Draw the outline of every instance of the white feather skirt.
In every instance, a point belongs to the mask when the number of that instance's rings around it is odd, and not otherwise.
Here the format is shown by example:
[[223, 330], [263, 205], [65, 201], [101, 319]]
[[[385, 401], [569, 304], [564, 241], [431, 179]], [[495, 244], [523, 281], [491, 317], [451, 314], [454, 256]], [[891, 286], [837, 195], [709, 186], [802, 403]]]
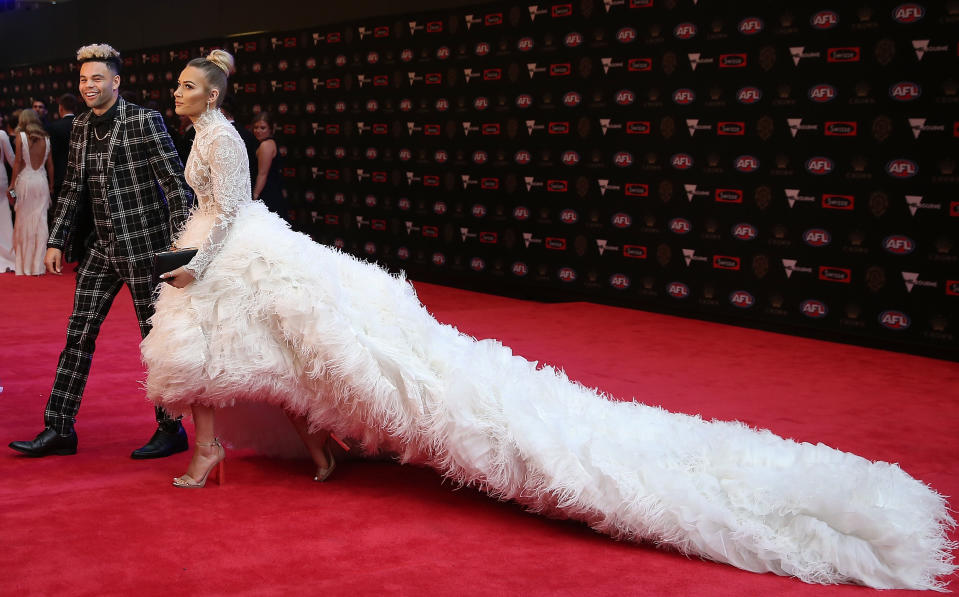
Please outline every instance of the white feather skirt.
[[[277, 407], [307, 416], [312, 427], [355, 439], [367, 453], [394, 452], [404, 462], [427, 465], [458, 482], [477, 486], [497, 498], [515, 501], [546, 515], [580, 520], [614, 537], [655, 543], [752, 571], [790, 575], [815, 583], [857, 583], [879, 588], [943, 589], [941, 578], [954, 570], [951, 544], [946, 533], [954, 524], [943, 497], [893, 464], [872, 461], [819, 444], [798, 443], [736, 422], [707, 421], [634, 402], [618, 402], [568, 379], [562, 371], [525, 360], [494, 340], [478, 341], [436, 321], [420, 303], [407, 281], [292, 231], [259, 203], [244, 204], [221, 250], [202, 278], [182, 290], [162, 285], [150, 335], [142, 343], [148, 397], [173, 412], [188, 414], [192, 402], [218, 407], [217, 430], [231, 429], [234, 442], [246, 441], [266, 452], [300, 451], [294, 431]], [[201, 243], [213, 220], [195, 213], [178, 241], [182, 247]]]

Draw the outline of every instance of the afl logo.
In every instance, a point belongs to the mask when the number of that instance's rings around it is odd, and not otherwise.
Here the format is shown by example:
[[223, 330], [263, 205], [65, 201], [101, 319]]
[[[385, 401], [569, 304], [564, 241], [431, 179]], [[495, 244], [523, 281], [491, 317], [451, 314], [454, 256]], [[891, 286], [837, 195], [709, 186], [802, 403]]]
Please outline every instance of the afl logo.
[[632, 105], [636, 98], [635, 94], [630, 90], [625, 89], [618, 91], [615, 97], [615, 100], [618, 105], [625, 106]]
[[446, 46], [440, 46], [436, 51], [436, 58], [440, 60], [445, 60], [449, 58], [451, 54], [450, 49]]
[[477, 56], [486, 56], [490, 53], [491, 49], [490, 44], [484, 41], [476, 44], [474, 48], [474, 54]]
[[368, 255], [374, 255], [377, 250], [376, 244], [372, 242], [368, 242], [364, 244], [364, 252]]
[[562, 155], [562, 163], [567, 166], [574, 166], [579, 163], [581, 159], [579, 154], [573, 150], [566, 150]]
[[582, 34], [578, 32], [570, 32], [565, 36], [564, 41], [565, 46], [571, 48], [577, 47], [583, 44], [584, 38]]
[[758, 17], [746, 17], [738, 25], [738, 31], [744, 35], [754, 35], [760, 33], [764, 28], [764, 23], [762, 19]]
[[489, 106], [489, 98], [482, 96], [475, 98], [474, 103], [474, 108], [479, 111], [485, 111]]
[[812, 247], [819, 247], [828, 246], [831, 242], [831, 235], [827, 230], [819, 228], [815, 228], [805, 231], [802, 238], [806, 244]]
[[832, 10], [822, 10], [812, 15], [810, 19], [810, 23], [812, 27], [818, 30], [829, 30], [839, 25], [839, 17], [838, 13]]
[[911, 320], [909, 316], [903, 312], [896, 310], [886, 310], [879, 314], [879, 323], [888, 329], [896, 331], [907, 330], [911, 324]]
[[374, 112], [378, 110], [379, 106], [378, 102], [375, 99], [371, 99], [367, 101], [366, 106], [366, 110], [370, 112]]
[[916, 82], [904, 81], [896, 84], [890, 87], [889, 95], [893, 100], [903, 102], [913, 101], [921, 96], [921, 88]]
[[809, 99], [818, 103], [824, 103], [829, 102], [835, 99], [837, 95], [837, 92], [835, 87], [829, 84], [819, 84], [810, 88], [808, 95]]
[[533, 99], [531, 95], [527, 94], [522, 94], [517, 97], [515, 101], [515, 105], [519, 108], [523, 109], [528, 108], [532, 105]]
[[568, 282], [572, 282], [576, 280], [576, 272], [572, 269], [568, 267], [564, 267], [559, 270], [557, 275], [561, 281]]
[[688, 88], [681, 88], [674, 91], [672, 98], [675, 103], [681, 105], [688, 105], [695, 101], [695, 94], [693, 90]]
[[676, 234], [683, 235], [687, 234], [692, 230], [691, 222], [684, 218], [675, 218], [670, 220], [668, 224], [670, 231]]
[[333, 199], [335, 204], [341, 205], [345, 203], [345, 194], [341, 193], [335, 193]]
[[371, 147], [366, 149], [365, 154], [366, 158], [370, 160], [375, 160], [378, 156], [378, 151], [375, 147]]
[[517, 49], [522, 52], [528, 52], [533, 49], [535, 44], [533, 38], [529, 37], [525, 37], [518, 40], [517, 45]]
[[375, 64], [379, 62], [380, 57], [378, 53], [374, 51], [370, 51], [367, 55], [366, 59], [369, 64]]
[[488, 162], [488, 153], [483, 150], [476, 150], [472, 155], [472, 161], [478, 165], [482, 165]]
[[741, 223], [735, 225], [732, 229], [732, 234], [737, 240], [746, 241], [754, 240], [758, 235], [758, 231], [755, 226], [748, 223]]
[[334, 62], [336, 66], [341, 67], [345, 66], [347, 63], [347, 58], [345, 55], [341, 54], [335, 57]]
[[882, 242], [883, 249], [887, 252], [896, 255], [907, 255], [912, 253], [915, 249], [915, 244], [912, 239], [903, 235], [889, 235]]
[[674, 29], [674, 36], [679, 39], [686, 40], [693, 38], [697, 33], [697, 28], [695, 24], [691, 22], [687, 22], [677, 25]]
[[514, 158], [514, 162], [519, 165], [526, 165], [530, 164], [532, 160], [531, 153], [526, 150], [520, 150], [515, 153]]
[[486, 216], [487, 212], [487, 208], [482, 204], [475, 204], [471, 210], [472, 215], [477, 218], [481, 218]]
[[582, 96], [578, 93], [574, 91], [570, 91], [565, 94], [563, 98], [563, 103], [565, 107], [571, 108], [579, 106], [582, 102]]
[[446, 150], [439, 149], [434, 154], [434, 158], [437, 163], [444, 164], [449, 160], [449, 156]]
[[438, 266], [442, 266], [446, 264], [446, 258], [445, 254], [439, 252], [435, 252], [432, 256], [431, 260], [433, 264]]
[[284, 103], [280, 103], [277, 109], [280, 114], [285, 114], [287, 113], [289, 109], [288, 104]]
[[334, 156], [338, 159], [342, 159], [346, 157], [346, 151], [345, 147], [339, 146], [334, 148]]
[[524, 206], [517, 206], [513, 211], [513, 216], [516, 220], [521, 221], [528, 220], [530, 216], [530, 212], [528, 208]]
[[679, 153], [674, 155], [670, 158], [670, 162], [673, 168], [679, 170], [687, 170], [693, 167], [694, 163], [693, 157], [687, 153]]
[[616, 153], [613, 157], [613, 163], [615, 166], [623, 168], [631, 166], [635, 162], [632, 154], [626, 151], [621, 151]]
[[825, 317], [828, 313], [828, 307], [821, 301], [813, 299], [808, 299], [799, 304], [800, 312], [805, 316], [814, 319], [820, 319]]
[[734, 165], [736, 170], [742, 173], [752, 173], [759, 169], [760, 164], [757, 157], [749, 155], [743, 155], [736, 158]]
[[336, 238], [333, 242], [333, 246], [338, 249], [342, 250], [345, 246], [345, 241], [341, 238]]
[[435, 108], [437, 111], [444, 112], [448, 111], [450, 106], [448, 99], [444, 98], [438, 98], [435, 103]]
[[398, 208], [403, 211], [408, 211], [411, 207], [411, 201], [407, 198], [400, 198], [397, 202]]
[[737, 101], [740, 103], [745, 105], [754, 104], [760, 101], [762, 97], [762, 92], [758, 87], [752, 86], [747, 86], [739, 89], [737, 93]]
[[755, 298], [748, 291], [739, 290], [731, 293], [729, 297], [729, 301], [734, 307], [746, 309], [752, 307], [755, 303]]
[[376, 207], [377, 203], [377, 199], [376, 196], [372, 195], [367, 195], [364, 200], [366, 206], [369, 207]]
[[609, 281], [611, 287], [622, 290], [629, 288], [631, 282], [629, 277], [623, 274], [616, 273], [610, 276]]
[[409, 249], [406, 247], [399, 247], [397, 250], [397, 255], [399, 259], [405, 260], [409, 259]]
[[892, 15], [895, 21], [902, 24], [909, 24], [914, 23], [922, 19], [925, 14], [925, 8], [919, 4], [913, 3], [906, 3], [898, 6], [894, 9]]
[[433, 206], [433, 210], [436, 215], [442, 215], [446, 213], [448, 209], [446, 203], [443, 201], [436, 201]]
[[683, 299], [688, 298], [690, 292], [689, 288], [686, 284], [679, 282], [671, 282], [667, 287], [667, 292], [672, 298], [679, 299]]
[[523, 262], [515, 262], [512, 266], [511, 270], [513, 274], [519, 277], [523, 277], [527, 275], [529, 270], [527, 265]]
[[889, 162], [886, 166], [887, 173], [891, 176], [902, 179], [909, 178], [917, 174], [918, 172], [918, 164], [913, 161], [905, 159], [897, 159]]
[[402, 161], [406, 162], [412, 159], [412, 153], [410, 149], [406, 148], [401, 148], [398, 153], [398, 158]]
[[634, 28], [630, 27], [623, 27], [617, 31], [616, 38], [621, 43], [630, 43], [634, 42], [637, 38], [637, 32]]
[[399, 109], [403, 112], [410, 112], [413, 108], [413, 104], [411, 99], [407, 98], [403, 98], [399, 104]]
[[575, 224], [578, 220], [578, 215], [576, 211], [572, 209], [563, 209], [560, 214], [560, 219], [563, 223], [568, 224]]
[[618, 212], [611, 217], [611, 223], [616, 227], [622, 229], [630, 227], [632, 223], [632, 218], [629, 214], [622, 212]]
[[312, 114], [316, 112], [316, 106], [315, 102], [308, 102], [305, 107], [307, 113], [308, 113]]
[[808, 172], [815, 175], [825, 175], [831, 173], [834, 168], [834, 163], [830, 158], [818, 156], [810, 158], [805, 164], [805, 167]]
[[483, 259], [478, 257], [471, 258], [470, 265], [471, 269], [478, 272], [485, 270], [486, 264]]
[[[411, 62], [414, 57], [413, 51], [407, 48], [402, 50], [400, 56], [400, 60], [403, 62]], [[345, 62], [345, 56], [344, 59]]]

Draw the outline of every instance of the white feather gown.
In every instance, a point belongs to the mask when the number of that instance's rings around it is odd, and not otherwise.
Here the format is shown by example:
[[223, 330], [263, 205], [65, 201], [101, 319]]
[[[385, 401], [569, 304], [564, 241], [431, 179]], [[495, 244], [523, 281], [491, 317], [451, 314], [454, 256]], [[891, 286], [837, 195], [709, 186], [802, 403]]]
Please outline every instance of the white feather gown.
[[[734, 422], [709, 422], [637, 403], [614, 401], [567, 378], [563, 372], [526, 361], [495, 340], [479, 341], [433, 319], [405, 280], [296, 233], [250, 197], [245, 150], [233, 127], [215, 112], [201, 118], [186, 177], [197, 192], [200, 204], [179, 236], [178, 245], [201, 247], [191, 267], [198, 279], [182, 290], [162, 285], [151, 332], [142, 344], [149, 398], [175, 413], [188, 413], [193, 402], [224, 408], [223, 416], [237, 408], [279, 407], [308, 417], [312, 426], [357, 439], [368, 452], [390, 451], [405, 461], [430, 466], [444, 475], [548, 515], [578, 519], [613, 537], [649, 541], [755, 572], [772, 572], [818, 583], [857, 583], [879, 588], [943, 589], [940, 578], [954, 571], [947, 531], [953, 524], [943, 497], [893, 464], [871, 461], [818, 444], [799, 443]], [[234, 420], [247, 422], [237, 435], [260, 439], [296, 436], [288, 422], [270, 423], [259, 415]]]

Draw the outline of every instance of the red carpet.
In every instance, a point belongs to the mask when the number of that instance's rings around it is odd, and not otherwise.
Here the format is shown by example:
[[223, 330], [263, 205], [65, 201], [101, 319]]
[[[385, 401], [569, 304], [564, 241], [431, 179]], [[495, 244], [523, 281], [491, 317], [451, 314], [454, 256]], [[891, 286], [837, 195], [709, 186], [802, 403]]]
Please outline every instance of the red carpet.
[[[872, 589], [810, 586], [789, 578], [754, 574], [644, 546], [612, 541], [577, 523], [543, 519], [469, 489], [454, 490], [432, 471], [372, 461], [345, 461], [328, 484], [313, 484], [310, 464], [231, 453], [227, 461], [227, 485], [196, 491], [172, 489], [169, 479], [185, 470], [188, 453], [158, 461], [132, 461], [128, 455], [153, 433], [152, 410], [138, 385], [144, 376], [138, 353], [138, 333], [128, 292], [124, 290], [103, 328], [77, 429], [81, 447], [77, 456], [26, 459], [0, 445], [0, 595], [321, 595], [486, 595], [866, 595]], [[477, 337], [496, 337], [525, 357], [563, 366], [571, 377], [614, 394], [709, 418], [738, 419], [802, 441], [820, 442], [870, 458], [892, 461], [946, 495], [959, 496], [959, 364], [592, 304], [539, 304], [420, 284], [420, 297], [438, 317]], [[0, 274], [0, 440], [31, 439], [39, 430], [72, 301], [73, 276], [28, 278]]]

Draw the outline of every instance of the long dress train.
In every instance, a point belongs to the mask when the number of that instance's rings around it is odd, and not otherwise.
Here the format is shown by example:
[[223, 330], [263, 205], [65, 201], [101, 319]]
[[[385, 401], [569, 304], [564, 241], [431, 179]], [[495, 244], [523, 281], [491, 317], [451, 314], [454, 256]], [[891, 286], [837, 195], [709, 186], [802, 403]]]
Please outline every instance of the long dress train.
[[40, 275], [45, 273], [44, 259], [49, 232], [47, 214], [51, 201], [48, 178], [44, 166], [50, 153], [50, 138], [45, 138], [45, 153], [39, 167], [34, 168], [31, 164], [28, 139], [26, 133], [21, 132], [21, 146], [24, 159], [24, 163], [17, 177], [15, 188], [17, 195], [15, 206], [16, 218], [13, 234], [13, 243], [15, 259], [15, 270], [17, 275]]
[[451, 478], [548, 515], [578, 519], [613, 537], [653, 542], [753, 571], [792, 575], [811, 583], [853, 582], [881, 588], [941, 589], [940, 577], [954, 570], [947, 530], [953, 523], [941, 496], [891, 463], [874, 462], [821, 445], [801, 444], [734, 422], [710, 422], [633, 402], [618, 402], [568, 379], [563, 372], [525, 360], [494, 340], [478, 341], [431, 317], [406, 280], [293, 232], [261, 204], [251, 202], [245, 152], [238, 136], [221, 116], [202, 116], [186, 173], [200, 203], [179, 236], [178, 245], [201, 247], [190, 267], [198, 278], [184, 289], [161, 287], [151, 332], [141, 345], [148, 370], [147, 395], [173, 412], [186, 413], [193, 402], [224, 408], [249, 404], [277, 406], [307, 416], [312, 426], [357, 439], [368, 452], [397, 452], [402, 461], [426, 465]]

